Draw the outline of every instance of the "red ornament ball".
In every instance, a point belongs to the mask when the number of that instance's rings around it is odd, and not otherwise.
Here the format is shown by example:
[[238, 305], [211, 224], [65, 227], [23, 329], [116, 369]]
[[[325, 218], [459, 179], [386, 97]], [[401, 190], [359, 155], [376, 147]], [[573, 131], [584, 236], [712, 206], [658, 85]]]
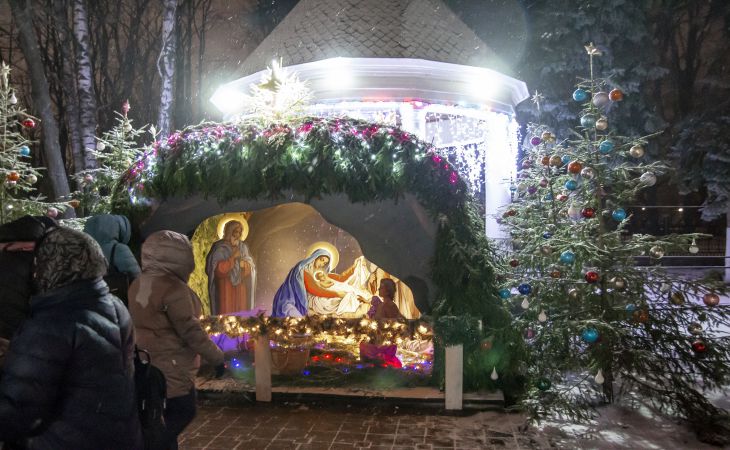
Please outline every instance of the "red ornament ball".
[[516, 259], [511, 259], [509, 263], [511, 267], [518, 267], [519, 265], [519, 261]]
[[599, 281], [600, 277], [600, 275], [595, 271], [587, 271], [584, 277], [585, 279], [588, 283], [595, 283]]
[[543, 156], [543, 158], [541, 160], [542, 165], [547, 166], [549, 165], [550, 161], [550, 157], [546, 155], [547, 156]]
[[708, 293], [704, 295], [703, 300], [706, 306], [711, 307], [717, 306], [720, 302], [720, 299], [718, 295], [713, 293]]
[[6, 177], [8, 181], [17, 182], [20, 178], [20, 177], [19, 173], [15, 171], [12, 171], [8, 173]]
[[36, 124], [34, 120], [30, 118], [27, 118], [21, 122], [22, 126], [26, 128], [34, 128]]
[[562, 202], [564, 202], [569, 198], [568, 195], [564, 194], [559, 194], [557, 197], [558, 200]]
[[585, 218], [591, 218], [595, 217], [595, 209], [591, 207], [586, 207], [581, 210], [581, 215]]
[[617, 102], [623, 100], [624, 96], [624, 93], [619, 89], [614, 89], [609, 92], [609, 97], [611, 101]]
[[579, 174], [581, 171], [583, 167], [581, 163], [577, 161], [572, 161], [568, 164], [567, 168], [568, 172], [574, 174]]
[[649, 314], [647, 310], [643, 309], [641, 310], [637, 310], [632, 313], [632, 316], [635, 321], [639, 323], [644, 323], [648, 322], [649, 318]]
[[698, 339], [693, 342], [692, 343], [692, 349], [697, 353], [705, 353], [707, 350], [707, 346], [704, 341]]

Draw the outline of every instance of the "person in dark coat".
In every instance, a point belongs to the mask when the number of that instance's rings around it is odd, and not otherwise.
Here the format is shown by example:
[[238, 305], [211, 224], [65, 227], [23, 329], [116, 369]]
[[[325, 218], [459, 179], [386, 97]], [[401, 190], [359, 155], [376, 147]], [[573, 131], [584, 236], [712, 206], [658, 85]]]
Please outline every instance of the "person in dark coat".
[[47, 229], [57, 226], [56, 222], [51, 218], [43, 216], [36, 217], [30, 216], [25, 216], [0, 226], [0, 369], [2, 368], [4, 357], [7, 351], [10, 339], [22, 322], [28, 317], [30, 308], [29, 303], [32, 287], [32, 267], [35, 244], [43, 236]]
[[110, 294], [102, 277], [106, 272], [106, 261], [97, 243], [89, 235], [64, 227], [58, 227], [48, 232], [37, 245], [34, 282], [37, 294], [30, 299], [31, 316], [21, 326], [12, 339], [0, 385], [0, 441], [13, 443], [14, 448], [41, 449], [140, 449], [142, 440], [135, 398], [134, 373], [134, 335], [131, 317], [121, 301]]
[[[120, 272], [126, 273], [133, 279], [140, 275], [141, 270], [139, 265], [128, 245], [131, 238], [131, 226], [128, 218], [122, 215], [101, 214], [88, 218], [84, 227], [84, 231], [93, 237], [102, 248], [103, 253], [110, 265], [112, 265]], [[112, 251], [114, 248], [114, 260], [112, 261]]]

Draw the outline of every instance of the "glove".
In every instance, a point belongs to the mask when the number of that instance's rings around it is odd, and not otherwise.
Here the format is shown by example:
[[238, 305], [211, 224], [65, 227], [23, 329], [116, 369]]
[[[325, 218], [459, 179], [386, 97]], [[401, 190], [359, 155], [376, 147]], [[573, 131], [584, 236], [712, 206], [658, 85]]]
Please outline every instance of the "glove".
[[224, 375], [226, 367], [224, 362], [214, 367], [215, 374], [215, 378], [220, 378]]

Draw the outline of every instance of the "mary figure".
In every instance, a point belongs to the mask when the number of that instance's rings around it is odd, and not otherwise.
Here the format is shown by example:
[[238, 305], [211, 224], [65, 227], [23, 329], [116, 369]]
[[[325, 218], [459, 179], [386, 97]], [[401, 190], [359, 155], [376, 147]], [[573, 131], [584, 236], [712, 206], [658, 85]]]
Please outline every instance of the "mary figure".
[[332, 257], [329, 251], [321, 248], [314, 251], [311, 255], [297, 263], [289, 272], [284, 282], [277, 291], [274, 297], [271, 317], [302, 317], [307, 315], [308, 309], [308, 297], [307, 290], [305, 286], [305, 271], [307, 276], [318, 270], [322, 270], [328, 274], [330, 270], [330, 262]]

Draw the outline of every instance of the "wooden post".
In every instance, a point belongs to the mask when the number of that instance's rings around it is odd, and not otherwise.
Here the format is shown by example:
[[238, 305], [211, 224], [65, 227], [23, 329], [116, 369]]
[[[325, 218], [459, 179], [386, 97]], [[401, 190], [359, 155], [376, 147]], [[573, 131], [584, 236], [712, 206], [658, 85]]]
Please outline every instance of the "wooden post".
[[261, 401], [270, 402], [272, 398], [271, 379], [271, 354], [269, 346], [269, 340], [267, 335], [261, 335], [256, 338], [255, 349], [255, 371], [256, 393], [256, 400]]
[[463, 345], [447, 346], [445, 350], [445, 408], [448, 410], [461, 410], [463, 399]]

